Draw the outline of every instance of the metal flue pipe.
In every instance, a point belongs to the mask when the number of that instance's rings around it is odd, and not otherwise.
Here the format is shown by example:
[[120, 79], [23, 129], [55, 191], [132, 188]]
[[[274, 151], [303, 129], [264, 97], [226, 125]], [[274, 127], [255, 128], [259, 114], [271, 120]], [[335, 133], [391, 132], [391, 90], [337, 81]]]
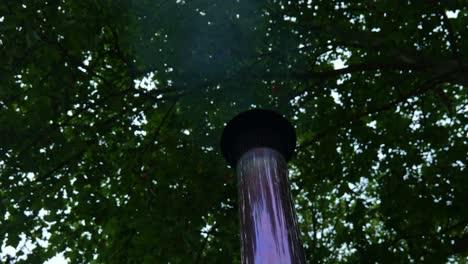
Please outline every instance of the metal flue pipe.
[[243, 264], [300, 264], [305, 263], [305, 258], [298, 227], [288, 179], [287, 161], [291, 158], [295, 148], [296, 140], [294, 128], [284, 117], [270, 110], [255, 109], [240, 114], [231, 120], [224, 129], [221, 142], [221, 148], [224, 156], [228, 163], [237, 170], [239, 203], [241, 231], [241, 258]]

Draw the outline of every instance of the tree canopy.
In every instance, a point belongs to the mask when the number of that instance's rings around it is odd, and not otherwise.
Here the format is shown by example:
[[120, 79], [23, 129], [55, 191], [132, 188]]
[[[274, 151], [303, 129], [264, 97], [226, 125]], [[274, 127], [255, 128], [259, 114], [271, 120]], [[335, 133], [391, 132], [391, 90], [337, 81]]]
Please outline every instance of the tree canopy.
[[468, 252], [468, 184], [467, 165], [468, 5], [467, 1], [334, 1], [330, 0], [298, 1], [222, 1], [208, 0], [134, 1], [58, 0], [36, 1], [3, 0], [0, 4], [0, 244], [16, 248], [16, 255], [2, 254], [0, 261], [15, 263], [41, 263], [61, 252], [73, 263], [239, 263], [240, 251], [235, 170], [228, 167], [220, 153], [219, 142], [224, 124], [238, 113], [255, 107], [273, 109], [291, 120], [296, 128], [298, 143], [295, 156], [289, 164], [291, 185], [308, 263], [466, 263]]

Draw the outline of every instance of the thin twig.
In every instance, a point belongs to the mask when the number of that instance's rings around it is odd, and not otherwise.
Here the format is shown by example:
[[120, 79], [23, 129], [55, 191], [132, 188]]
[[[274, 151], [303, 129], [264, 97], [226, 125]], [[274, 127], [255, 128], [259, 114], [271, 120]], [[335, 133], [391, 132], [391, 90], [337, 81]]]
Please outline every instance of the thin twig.
[[451, 50], [454, 58], [460, 62], [461, 62], [460, 59], [461, 58], [459, 53], [458, 44], [456, 40], [456, 37], [451, 24], [447, 15], [445, 11], [442, 11], [442, 20], [448, 33], [448, 42], [449, 40]]
[[217, 222], [216, 224], [212, 226], [210, 230], [207, 233], [206, 231], [206, 236], [199, 251], [198, 252], [197, 257], [195, 263], [196, 264], [200, 263], [201, 257], [205, 249], [208, 242], [209, 238], [214, 232], [216, 228], [217, 228], [219, 224]]
[[159, 135], [161, 131], [163, 126], [164, 126], [167, 119], [180, 98], [182, 96], [177, 96], [179, 97], [176, 97], [171, 105], [164, 115], [158, 127], [148, 143], [147, 143], [145, 147], [142, 151], [140, 155], [140, 157], [143, 157], [145, 153], [146, 153], [150, 146], [156, 139]]

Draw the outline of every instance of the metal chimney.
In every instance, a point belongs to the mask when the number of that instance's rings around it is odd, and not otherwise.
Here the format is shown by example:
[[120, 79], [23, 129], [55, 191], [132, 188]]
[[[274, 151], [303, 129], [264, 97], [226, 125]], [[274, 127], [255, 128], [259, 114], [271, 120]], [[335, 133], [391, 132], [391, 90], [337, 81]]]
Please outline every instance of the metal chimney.
[[273, 111], [260, 109], [254, 109], [240, 114], [233, 118], [224, 129], [221, 142], [221, 148], [224, 156], [228, 163], [237, 170], [241, 230], [241, 256], [243, 264], [301, 264], [306, 262], [298, 228], [294, 206], [292, 201], [288, 179], [287, 161], [291, 159], [295, 149], [296, 139], [294, 128], [285, 118]]

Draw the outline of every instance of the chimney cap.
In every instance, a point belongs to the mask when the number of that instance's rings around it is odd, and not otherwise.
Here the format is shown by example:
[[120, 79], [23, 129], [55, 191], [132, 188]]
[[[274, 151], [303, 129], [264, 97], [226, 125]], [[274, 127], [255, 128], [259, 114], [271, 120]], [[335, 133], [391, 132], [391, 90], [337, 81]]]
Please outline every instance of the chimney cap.
[[288, 120], [281, 115], [271, 110], [259, 109], [253, 109], [241, 113], [228, 122], [222, 133], [221, 144], [221, 150], [227, 162], [233, 167], [235, 167], [240, 157], [246, 152], [253, 148], [260, 147], [266, 147], [274, 149], [282, 154], [286, 161], [290, 160], [294, 152], [296, 144], [296, 137], [294, 128]]

